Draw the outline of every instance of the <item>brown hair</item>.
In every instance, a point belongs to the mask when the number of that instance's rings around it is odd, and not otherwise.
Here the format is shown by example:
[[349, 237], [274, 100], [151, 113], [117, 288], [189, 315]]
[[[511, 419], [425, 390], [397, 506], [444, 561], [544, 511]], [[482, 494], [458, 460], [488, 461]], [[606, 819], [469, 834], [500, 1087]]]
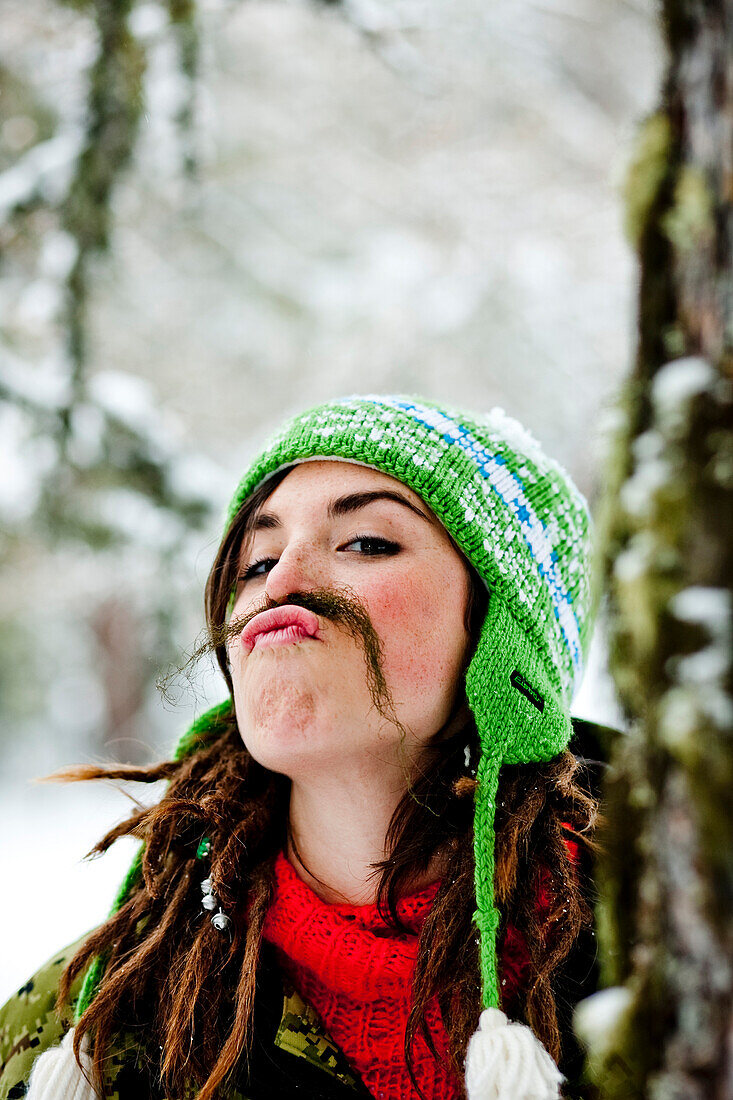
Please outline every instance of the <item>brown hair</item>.
[[[66, 1003], [72, 982], [99, 953], [107, 963], [97, 994], [77, 1025], [74, 1046], [77, 1055], [85, 1031], [93, 1037], [94, 1072], [102, 1082], [105, 1058], [117, 1033], [133, 1025], [142, 1045], [139, 1057], [172, 1094], [183, 1094], [188, 1081], [200, 1088], [199, 1100], [213, 1100], [221, 1085], [232, 1080], [251, 1044], [256, 975], [264, 920], [272, 894], [274, 858], [286, 842], [289, 780], [260, 766], [244, 747], [232, 709], [190, 757], [146, 767], [86, 765], [57, 773], [57, 779], [119, 778], [144, 782], [169, 781], [164, 795], [153, 807], [140, 809], [105, 835], [92, 851], [103, 852], [120, 836], [132, 835], [145, 841], [141, 882], [118, 911], [88, 937], [62, 975], [57, 1006]], [[463, 693], [459, 693], [451, 718], [427, 748], [423, 765], [394, 813], [387, 836], [387, 858], [379, 865], [378, 901], [387, 922], [399, 929], [396, 901], [439, 852], [444, 857], [440, 888], [421, 932], [405, 1046], [411, 1076], [415, 1043], [424, 1041], [435, 1052], [426, 1021], [427, 1003], [437, 995], [449, 1038], [452, 1061], [460, 1080], [466, 1046], [482, 1008], [476, 928], [474, 924], [473, 781], [465, 759], [466, 748], [474, 766], [479, 752], [477, 731]], [[496, 902], [503, 916], [498, 939], [499, 959], [509, 924], [524, 939], [530, 959], [529, 976], [510, 1013], [529, 1024], [557, 1061], [562, 1050], [552, 981], [582, 928], [591, 923], [592, 913], [564, 839], [570, 835], [586, 852], [595, 848], [591, 835], [598, 815], [597, 802], [579, 779], [580, 762], [568, 750], [547, 763], [504, 767], [500, 775], [496, 815]], [[209, 641], [192, 656], [211, 648], [232, 693], [226, 649], [228, 600], [237, 576], [241, 551], [259, 508], [287, 469], [245, 501], [225, 534], [207, 580], [205, 598]], [[223, 908], [233, 918], [231, 943], [202, 918], [198, 843], [205, 834], [211, 841], [210, 877]], [[475, 646], [489, 599], [479, 575], [467, 564], [472, 583], [465, 619]], [[542, 886], [547, 900], [543, 919], [536, 903]]]

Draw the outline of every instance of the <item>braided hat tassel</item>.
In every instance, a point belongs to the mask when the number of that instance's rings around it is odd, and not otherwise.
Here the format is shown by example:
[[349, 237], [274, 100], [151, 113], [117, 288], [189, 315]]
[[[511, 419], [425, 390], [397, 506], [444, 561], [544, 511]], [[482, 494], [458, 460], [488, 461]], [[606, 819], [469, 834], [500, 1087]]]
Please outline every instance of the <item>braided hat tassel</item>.
[[482, 996], [484, 1007], [499, 1007], [496, 939], [501, 915], [494, 905], [495, 834], [494, 830], [496, 793], [498, 789], [500, 758], [482, 753], [477, 770], [477, 787], [474, 821], [475, 889], [477, 908], [473, 918], [480, 935], [479, 947], [481, 974]]
[[560, 1096], [559, 1086], [563, 1078], [552, 1058], [528, 1026], [509, 1020], [499, 1008], [498, 977], [496, 942], [500, 915], [494, 904], [494, 820], [501, 758], [483, 754], [478, 767], [474, 833], [476, 909], [474, 919], [480, 934], [480, 956], [483, 1003], [485, 1007], [480, 1017], [478, 1029], [470, 1039], [466, 1055], [465, 1076], [468, 1100], [557, 1100]]

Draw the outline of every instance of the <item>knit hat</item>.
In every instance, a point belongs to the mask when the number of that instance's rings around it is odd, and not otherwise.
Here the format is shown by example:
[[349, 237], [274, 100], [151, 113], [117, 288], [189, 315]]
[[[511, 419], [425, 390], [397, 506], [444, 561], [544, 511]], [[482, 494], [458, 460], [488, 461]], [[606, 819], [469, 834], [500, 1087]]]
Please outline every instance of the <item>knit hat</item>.
[[[591, 626], [589, 513], [584, 499], [560, 465], [546, 456], [535, 439], [500, 408], [474, 415], [413, 396], [367, 394], [329, 401], [293, 417], [271, 438], [243, 476], [228, 507], [225, 532], [242, 504], [279, 471], [312, 459], [350, 461], [384, 472], [408, 486], [432, 509], [489, 590], [488, 608], [475, 652], [465, 674], [466, 697], [475, 720], [480, 743], [474, 829], [476, 903], [475, 922], [479, 931], [483, 1005], [480, 1029], [468, 1045], [467, 1080], [470, 1096], [539, 1100], [558, 1095], [559, 1072], [542, 1045], [527, 1046], [524, 1026], [508, 1023], [499, 1010], [496, 939], [500, 916], [494, 904], [494, 818], [500, 766], [549, 760], [566, 748], [571, 736], [570, 701], [580, 679]], [[231, 701], [227, 700], [203, 714], [179, 742], [177, 757], [196, 751], [202, 734], [220, 721]], [[100, 959], [90, 969], [77, 1008], [77, 1020], [91, 1001], [103, 972]], [[120, 889], [112, 912], [118, 910], [141, 875], [137, 860]]]

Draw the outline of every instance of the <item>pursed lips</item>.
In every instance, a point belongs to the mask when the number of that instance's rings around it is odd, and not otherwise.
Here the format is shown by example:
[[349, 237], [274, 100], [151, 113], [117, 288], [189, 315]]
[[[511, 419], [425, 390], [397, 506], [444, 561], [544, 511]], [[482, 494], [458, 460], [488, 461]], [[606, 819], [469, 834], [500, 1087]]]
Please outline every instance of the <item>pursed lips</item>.
[[312, 612], [296, 605], [287, 605], [259, 613], [250, 620], [242, 631], [240, 637], [242, 645], [247, 655], [255, 648], [258, 638], [274, 632], [278, 632], [277, 641], [292, 642], [308, 639], [318, 640], [320, 632], [318, 617]]

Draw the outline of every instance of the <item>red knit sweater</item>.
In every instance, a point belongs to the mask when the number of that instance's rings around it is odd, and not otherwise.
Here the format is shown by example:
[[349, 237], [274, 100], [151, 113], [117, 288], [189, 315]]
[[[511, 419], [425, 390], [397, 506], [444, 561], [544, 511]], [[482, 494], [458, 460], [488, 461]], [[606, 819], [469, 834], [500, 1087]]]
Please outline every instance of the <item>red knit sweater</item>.
[[[373, 904], [358, 906], [325, 903], [302, 881], [282, 853], [275, 863], [275, 895], [264, 926], [264, 937], [276, 946], [280, 964], [304, 999], [314, 1007], [330, 1034], [377, 1100], [415, 1100], [417, 1094], [408, 1075], [404, 1054], [404, 1033], [411, 1002], [411, 984], [417, 954], [418, 934], [438, 890], [438, 882], [398, 902], [398, 913], [411, 932], [401, 935], [387, 928]], [[414, 1045], [414, 1070], [423, 1094], [432, 1100], [452, 1100], [460, 1095], [459, 1083], [449, 1067], [447, 1037], [435, 997], [428, 1007], [427, 1022], [441, 1060], [435, 1060], [420, 1034]], [[509, 1006], [524, 980], [529, 960], [524, 940], [511, 926], [507, 932], [501, 958], [502, 1002]]]

